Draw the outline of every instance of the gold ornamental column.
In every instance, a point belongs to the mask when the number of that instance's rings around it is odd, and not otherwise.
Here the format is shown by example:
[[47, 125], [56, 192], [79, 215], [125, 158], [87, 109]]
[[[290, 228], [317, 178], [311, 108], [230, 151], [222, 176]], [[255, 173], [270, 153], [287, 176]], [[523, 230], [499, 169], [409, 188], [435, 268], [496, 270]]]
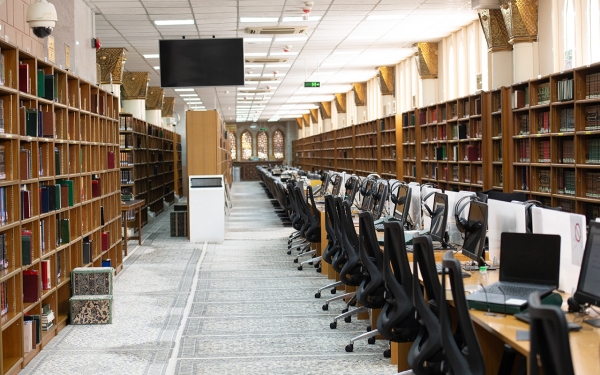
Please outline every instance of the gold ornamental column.
[[513, 47], [509, 40], [509, 35], [501, 9], [482, 9], [478, 11], [480, 23], [488, 48], [488, 57], [489, 63], [488, 76], [489, 88], [495, 88], [509, 85], [513, 83]]
[[335, 129], [333, 128], [332, 115], [332, 107], [331, 102], [322, 102], [318, 103], [319, 107], [319, 111], [323, 122], [323, 131], [325, 132]]
[[395, 109], [396, 105], [395, 98], [395, 78], [396, 66], [390, 66], [388, 67], [379, 67], [378, 69], [379, 73], [380, 89], [382, 97], [383, 111], [384, 116], [390, 116], [395, 114]]
[[538, 26], [538, 10], [539, 4], [538, 0], [506, 0], [502, 2], [501, 10], [509, 37], [509, 41], [513, 46], [513, 82], [524, 81], [537, 77], [539, 71], [539, 67], [533, 64], [534, 58], [534, 44], [537, 40]]
[[163, 103], [161, 111], [162, 120], [162, 126], [168, 130], [173, 131], [173, 127], [175, 122], [174, 119], [174, 111], [175, 97], [163, 97]]
[[161, 87], [155, 86], [149, 86], [147, 90], [146, 103], [145, 102], [146, 110], [146, 121], [151, 124], [159, 126], [162, 126], [161, 115], [162, 111], [164, 96], [164, 91]]
[[[347, 118], [347, 93], [336, 93], [333, 102], [336, 112], [335, 120], [332, 113], [332, 122], [334, 122], [334, 127], [338, 129], [346, 126], [350, 124]], [[332, 106], [332, 112], [333, 110], [333, 104]]]
[[120, 97], [120, 87], [122, 80], [123, 70], [126, 60], [126, 56], [127, 50], [124, 48], [101, 48], [97, 50], [96, 57], [96, 62], [100, 68], [100, 75], [98, 79], [103, 89], [114, 94], [115, 96]]
[[353, 83], [353, 89], [356, 108], [355, 112], [355, 116], [351, 116], [350, 124], [357, 124], [362, 123], [367, 121], [367, 85], [366, 81], [361, 83]]
[[130, 113], [135, 117], [144, 121], [146, 120], [146, 112], [145, 114], [146, 106], [146, 100], [149, 78], [149, 72], [132, 72], [126, 71], [123, 75], [121, 95], [122, 93], [123, 112]]
[[420, 94], [418, 98], [413, 98], [413, 106], [419, 107], [423, 105], [427, 105], [439, 102], [438, 91], [438, 70], [439, 64], [438, 43], [422, 42], [413, 44], [413, 48], [416, 66], [420, 77]]

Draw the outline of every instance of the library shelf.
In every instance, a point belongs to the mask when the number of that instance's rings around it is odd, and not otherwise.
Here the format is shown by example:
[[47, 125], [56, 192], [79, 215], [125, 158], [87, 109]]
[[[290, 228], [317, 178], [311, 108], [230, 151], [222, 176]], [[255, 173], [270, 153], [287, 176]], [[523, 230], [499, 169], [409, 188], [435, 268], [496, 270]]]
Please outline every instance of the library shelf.
[[[0, 41], [0, 52], [3, 63], [5, 81], [0, 83], [0, 117], [3, 121], [0, 127], [0, 239], [2, 262], [0, 267], [1, 311], [0, 374], [15, 374], [38, 354], [67, 324], [71, 292], [69, 275], [74, 268], [83, 266], [83, 242], [92, 241], [98, 245], [92, 253], [89, 265], [100, 267], [103, 260], [109, 259], [116, 272], [121, 272], [123, 259], [120, 228], [119, 169], [115, 164], [115, 155], [118, 151], [118, 98], [96, 86], [68, 72], [39, 59], [11, 44]], [[40, 342], [29, 353], [24, 350], [24, 320], [29, 316], [41, 314], [45, 305], [55, 312], [55, 327], [43, 332]], [[100, 245], [103, 232], [111, 239], [112, 246], [103, 251]]]

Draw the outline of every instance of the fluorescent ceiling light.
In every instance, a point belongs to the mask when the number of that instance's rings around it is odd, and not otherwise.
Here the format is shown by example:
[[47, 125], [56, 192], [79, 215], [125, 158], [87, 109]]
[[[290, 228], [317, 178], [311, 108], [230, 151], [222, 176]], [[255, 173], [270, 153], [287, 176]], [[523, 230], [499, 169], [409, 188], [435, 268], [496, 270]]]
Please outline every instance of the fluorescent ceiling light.
[[405, 18], [407, 16], [400, 14], [376, 14], [374, 15], [370, 15], [365, 19], [368, 21], [391, 20], [400, 20]]
[[301, 41], [305, 41], [309, 38], [306, 36], [302, 36], [300, 37], [276, 37], [275, 41], [278, 42], [284, 42]]
[[144, 54], [143, 57], [147, 59], [158, 58], [161, 56], [158, 54]]
[[177, 88], [179, 89], [174, 89], [175, 92], [184, 92], [193, 91], [196, 89], [190, 88]]
[[196, 97], [187, 97], [182, 99], [185, 101], [196, 101], [201, 99], [197, 97]]
[[156, 70], [160, 70], [160, 66], [154, 66], [153, 68]]
[[263, 57], [267, 56], [267, 53], [265, 52], [261, 52], [257, 53], [244, 53], [244, 56], [249, 57]]
[[204, 104], [200, 101], [188, 101], [187, 104], [190, 105], [199, 105]]
[[156, 20], [154, 21], [155, 25], [160, 26], [167, 26], [188, 25], [194, 25], [195, 21], [192, 19], [188, 19], [184, 20]]
[[298, 22], [307, 21], [311, 22], [320, 21], [322, 17], [323, 16], [309, 16], [309, 20], [305, 20], [303, 16], [291, 16], [289, 17], [283, 17], [282, 22]]
[[279, 17], [240, 17], [240, 22], [245, 23], [261, 23], [266, 22], [264, 23], [273, 22], [277, 22], [279, 21]]
[[198, 94], [180, 94], [180, 97], [198, 97]]
[[269, 38], [264, 37], [262, 38], [244, 38], [244, 42], [249, 43], [269, 43], [272, 41], [272, 37], [267, 37]]

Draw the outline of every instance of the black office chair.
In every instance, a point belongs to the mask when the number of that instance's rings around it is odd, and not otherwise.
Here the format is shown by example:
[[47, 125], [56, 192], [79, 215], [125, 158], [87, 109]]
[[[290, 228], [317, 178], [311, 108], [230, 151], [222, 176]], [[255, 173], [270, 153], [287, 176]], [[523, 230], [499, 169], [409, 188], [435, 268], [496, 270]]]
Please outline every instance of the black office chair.
[[[311, 186], [307, 186], [307, 192], [309, 204], [305, 200], [307, 214], [310, 225], [306, 232], [306, 239], [312, 244], [321, 242], [321, 225], [320, 212], [317, 208], [314, 198], [313, 191]], [[305, 264], [315, 265], [316, 268], [323, 257], [319, 256], [316, 256], [316, 250], [312, 250], [300, 255], [303, 256], [312, 256], [312, 258], [304, 261], [298, 266], [298, 270], [302, 270]]]
[[[449, 251], [444, 254], [442, 265], [444, 269], [442, 276], [440, 315], [441, 338], [442, 346], [447, 360], [442, 370], [447, 374], [454, 375], [485, 375], [485, 365], [481, 349], [470, 317], [468, 305], [466, 301], [461, 266], [459, 261], [455, 259], [453, 253]], [[457, 332], [461, 337], [463, 345], [459, 346], [452, 331], [453, 326], [446, 299], [446, 273], [448, 273], [457, 321]]]
[[[357, 290], [356, 297], [357, 301], [362, 305], [352, 312], [356, 313], [373, 309], [381, 309], [385, 304], [385, 286], [383, 278], [383, 255], [379, 246], [375, 229], [373, 217], [370, 212], [359, 212], [359, 256], [363, 269], [363, 279]], [[354, 342], [363, 339], [368, 339], [369, 344], [375, 344], [375, 336], [380, 335], [377, 329], [373, 330], [369, 327], [368, 332], [351, 339], [349, 344], [345, 348], [347, 352], [352, 352]], [[346, 318], [350, 312], [335, 318], [334, 323], [341, 317]]]
[[531, 320], [530, 325], [530, 347], [529, 374], [534, 375], [539, 375], [538, 360], [538, 356], [540, 361], [544, 375], [575, 375], [569, 343], [569, 336], [567, 324], [564, 313], [557, 306], [549, 305], [541, 305], [539, 293], [532, 293], [529, 297], [528, 303], [529, 305], [528, 309]]
[[[443, 374], [442, 365], [445, 359], [442, 348], [440, 323], [438, 319], [441, 288], [436, 268], [432, 241], [429, 235], [413, 237], [413, 302], [421, 327], [420, 331], [409, 352], [408, 359], [409, 364], [416, 375]], [[418, 276], [420, 271], [424, 288], [422, 289]], [[427, 295], [428, 301], [426, 301], [423, 292]]]
[[[385, 285], [385, 302], [377, 321], [377, 330], [388, 340], [394, 342], [413, 342], [416, 338], [420, 331], [420, 324], [415, 318], [415, 310], [413, 305], [412, 274], [407, 254], [403, 227], [400, 222], [384, 220], [384, 245], [382, 274]], [[387, 349], [384, 355], [390, 357], [391, 352]]]
[[292, 234], [288, 240], [288, 250], [287, 254], [290, 255], [294, 249], [302, 251], [304, 247], [306, 247], [308, 241], [303, 236], [307, 223], [300, 212], [300, 208], [295, 190], [297, 183], [294, 179], [287, 182], [287, 187], [288, 197], [290, 201], [290, 205], [292, 212], [289, 219], [292, 221], [292, 227], [297, 231]]
[[[334, 261], [332, 265], [341, 266], [340, 273], [340, 280], [344, 285], [353, 286], [359, 286], [364, 276], [363, 275], [358, 252], [358, 237], [355, 230], [351, 211], [351, 204], [345, 200], [342, 204], [341, 218], [340, 225], [342, 237], [342, 252]], [[350, 298], [342, 312], [345, 313], [349, 311], [349, 307], [356, 304], [356, 292], [351, 292], [328, 299], [323, 306], [323, 310], [327, 310], [330, 303], [334, 301]]]
[[[342, 251], [340, 242], [341, 236], [339, 226], [340, 218], [338, 210], [336, 209], [335, 198], [330, 194], [325, 195], [325, 223], [328, 243], [322, 255], [322, 261], [323, 261], [331, 265], [335, 256]], [[315, 298], [320, 298], [322, 290], [331, 289], [331, 294], [336, 294], [336, 287], [344, 285], [341, 281], [336, 281], [338, 282], [331, 283], [320, 288], [318, 290], [315, 294]]]
[[[300, 231], [302, 237], [309, 242], [295, 258], [293, 263], [298, 263], [300, 257], [307, 256], [311, 256], [315, 254], [317, 250], [310, 250], [311, 244], [314, 243], [320, 242], [321, 239], [319, 223], [320, 225], [320, 215], [315, 215], [312, 209], [304, 198], [303, 191], [300, 187], [296, 186], [294, 189], [295, 197], [299, 212], [304, 224]], [[312, 196], [312, 189], [309, 185], [307, 188], [310, 196]]]

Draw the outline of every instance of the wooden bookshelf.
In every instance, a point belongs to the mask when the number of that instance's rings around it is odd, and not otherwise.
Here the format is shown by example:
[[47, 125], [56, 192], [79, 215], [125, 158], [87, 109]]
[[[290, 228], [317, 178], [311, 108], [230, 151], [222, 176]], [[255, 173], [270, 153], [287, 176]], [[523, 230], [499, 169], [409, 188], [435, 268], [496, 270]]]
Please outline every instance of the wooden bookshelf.
[[181, 135], [174, 132], [174, 148], [175, 146], [174, 155], [174, 184], [175, 194], [180, 197], [184, 196], [183, 195], [183, 181], [182, 158], [182, 148]]
[[231, 185], [231, 161], [228, 149], [228, 144], [226, 136], [226, 126], [216, 111], [186, 111], [187, 135], [187, 161], [188, 175], [223, 175], [227, 182]]
[[[74, 268], [88, 266], [101, 267], [103, 260], [109, 259], [116, 272], [122, 271], [122, 258], [119, 168], [119, 103], [118, 98], [64, 70], [40, 60], [8, 43], [0, 42], [6, 80], [0, 87], [0, 97], [4, 129], [0, 133], [1, 158], [4, 170], [0, 179], [0, 196], [2, 200], [0, 234], [6, 253], [7, 268], [0, 269], [0, 286], [3, 290], [6, 313], [0, 317], [1, 341], [0, 374], [16, 374], [25, 366], [68, 324], [69, 300], [71, 296], [70, 273]], [[43, 305], [49, 305], [55, 316], [54, 324], [48, 331], [43, 331], [40, 343], [30, 353], [24, 353], [23, 336], [24, 316], [41, 314]], [[37, 270], [37, 285], [41, 284], [42, 266], [48, 264], [50, 285], [39, 289], [36, 298], [26, 302], [24, 295], [28, 286], [23, 282], [24, 274]], [[83, 242], [93, 241], [90, 263], [83, 263]], [[105, 231], [108, 236], [108, 247], [102, 248], [102, 235]], [[24, 252], [28, 244], [30, 238], [31, 252]], [[50, 204], [51, 192], [56, 195]]]
[[421, 137], [420, 126], [426, 124], [420, 124], [417, 128], [417, 121], [419, 118], [419, 110], [416, 109], [402, 114], [402, 131], [403, 135], [402, 152], [400, 156], [403, 163], [404, 176], [398, 177], [408, 182], [419, 180], [422, 172], [421, 153]]

